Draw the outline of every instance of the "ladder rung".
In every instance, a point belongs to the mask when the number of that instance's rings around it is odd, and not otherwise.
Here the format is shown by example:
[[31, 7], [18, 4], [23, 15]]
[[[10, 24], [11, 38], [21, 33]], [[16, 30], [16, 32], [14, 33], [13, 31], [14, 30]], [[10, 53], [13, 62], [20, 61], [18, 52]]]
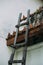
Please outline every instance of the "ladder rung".
[[22, 47], [26, 45], [24, 42], [23, 44], [21, 43], [19, 44], [9, 46], [16, 49], [18, 49], [16, 48]]
[[21, 60], [10, 60], [9, 63], [23, 63], [23, 61]]
[[20, 26], [18, 25], [14, 26], [17, 28], [19, 28], [19, 27], [24, 25], [28, 25], [30, 23], [26, 22], [21, 24], [20, 25]]

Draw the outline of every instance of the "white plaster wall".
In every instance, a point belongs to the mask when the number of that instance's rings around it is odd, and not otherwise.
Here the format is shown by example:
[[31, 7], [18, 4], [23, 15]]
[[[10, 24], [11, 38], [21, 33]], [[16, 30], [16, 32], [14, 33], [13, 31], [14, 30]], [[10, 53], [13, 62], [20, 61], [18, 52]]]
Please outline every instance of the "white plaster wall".
[[[18, 15], [21, 11], [25, 16], [27, 14], [27, 10], [30, 9], [31, 11], [32, 12], [33, 12], [41, 6], [43, 4], [39, 1], [41, 0], [0, 0], [0, 36], [5, 36], [3, 37], [7, 36], [8, 31], [9, 32], [13, 32], [13, 31], [15, 28], [14, 27], [17, 22], [18, 18]], [[42, 65], [43, 63], [43, 45], [42, 47], [37, 49], [31, 50], [30, 49], [27, 53], [27, 60], [26, 64], [30, 65], [34, 64], [32, 65]], [[6, 40], [0, 37], [0, 65], [8, 65], [8, 61], [12, 52], [13, 49], [9, 47], [6, 46]], [[20, 52], [15, 51], [17, 52], [15, 56], [15, 59], [18, 59], [16, 58], [21, 59], [22, 57], [22, 51]], [[11, 27], [11, 25], [12, 25], [12, 26]], [[36, 45], [36, 47], [37, 47], [37, 46]], [[22, 50], [22, 49], [21, 48], [21, 50]], [[36, 60], [36, 61], [35, 62], [35, 60]], [[13, 63], [13, 65], [14, 65], [14, 64]]]
[[10, 48], [6, 46], [6, 42], [5, 39], [0, 38], [0, 65], [8, 65], [8, 61], [13, 49]]
[[[37, 44], [36, 47], [37, 49], [34, 48], [34, 49], [27, 52], [27, 60], [26, 65], [28, 64], [29, 65], [43, 65], [43, 46], [39, 46], [39, 49]], [[42, 42], [42, 44], [43, 44], [43, 43]]]
[[[33, 46], [31, 46], [27, 48], [27, 54], [26, 61], [26, 65], [43, 65], [43, 42], [40, 43]], [[17, 60], [22, 59], [23, 52], [23, 48], [22, 48], [16, 51], [16, 58], [14, 59], [19, 59]], [[22, 65], [20, 64], [15, 64], [18, 65]], [[14, 64], [13, 63], [13, 65], [14, 65]]]

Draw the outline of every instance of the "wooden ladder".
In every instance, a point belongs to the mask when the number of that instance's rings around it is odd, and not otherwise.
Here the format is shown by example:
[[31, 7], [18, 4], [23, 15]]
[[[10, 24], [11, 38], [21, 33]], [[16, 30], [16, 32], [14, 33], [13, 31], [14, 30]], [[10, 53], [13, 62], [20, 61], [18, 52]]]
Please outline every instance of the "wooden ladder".
[[[26, 23], [24, 23], [20, 24], [21, 20], [22, 13], [19, 14], [18, 25], [16, 25], [17, 30], [16, 33], [14, 41], [14, 46], [13, 44], [14, 49], [10, 57], [10, 60], [8, 61], [8, 65], [12, 65], [14, 63], [22, 63], [20, 64], [25, 65], [26, 64], [26, 60], [27, 48], [28, 36], [28, 34], [29, 30], [28, 32], [29, 27], [30, 17], [30, 10], [28, 10], [27, 15], [27, 19]], [[26, 31], [25, 36], [25, 40], [24, 44], [25, 44], [23, 51], [23, 56], [22, 60], [12, 60], [14, 59], [14, 55], [16, 51], [17, 48], [23, 44], [16, 44], [16, 42], [18, 37], [19, 31], [19, 27], [24, 26], [22, 25], [26, 25]]]

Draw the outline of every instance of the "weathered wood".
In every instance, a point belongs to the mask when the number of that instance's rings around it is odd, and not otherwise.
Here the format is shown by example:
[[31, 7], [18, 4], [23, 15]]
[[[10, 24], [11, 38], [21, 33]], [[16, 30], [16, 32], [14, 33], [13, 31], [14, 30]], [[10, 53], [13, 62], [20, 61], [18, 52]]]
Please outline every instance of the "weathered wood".
[[[27, 22], [22, 24], [20, 24], [20, 21], [21, 21], [21, 16], [22, 14], [20, 13], [19, 20], [18, 20], [18, 25], [15, 26], [17, 27], [16, 35], [14, 40], [14, 46], [10, 46], [14, 48], [14, 51], [12, 53], [9, 61], [8, 61], [8, 65], [12, 65], [12, 63], [22, 63], [22, 65], [25, 65], [26, 63], [27, 46], [28, 44], [27, 44], [28, 43], [28, 38], [30, 37], [28, 35], [29, 35], [29, 24], [31, 24], [31, 20], [30, 20], [30, 10], [29, 9], [27, 14]], [[19, 29], [20, 26], [26, 25], [26, 35], [25, 35], [25, 43], [24, 44], [16, 44], [17, 38], [18, 37]], [[13, 60], [14, 57], [14, 54], [15, 54], [15, 50], [20, 47], [24, 46], [24, 49], [23, 49], [23, 57], [22, 60]], [[39, 34], [36, 33], [34, 33], [37, 34], [37, 36], [35, 35], [32, 36], [32, 39], [33, 40], [32, 43], [36, 43], [37, 41], [39, 42], [41, 38], [43, 42], [42, 35], [40, 35], [40, 31]], [[35, 24], [37, 20], [37, 15], [38, 13], [37, 14], [35, 13], [35, 15], [34, 15], [35, 17], [34, 18], [35, 18]], [[43, 16], [41, 12], [41, 15], [43, 19]], [[32, 44], [29, 44], [32, 45]], [[26, 19], [26, 18], [24, 20]], [[22, 21], [23, 21], [23, 20]], [[40, 30], [41, 31], [41, 30]], [[39, 36], [40, 35], [40, 36]], [[30, 36], [31, 37], [31, 36]], [[31, 40], [31, 39], [30, 39]], [[38, 40], [37, 40], [38, 39]], [[36, 41], [35, 40], [36, 40]], [[35, 42], [34, 41], [35, 41]]]
[[[16, 43], [19, 31], [19, 28], [17, 28], [17, 29], [14, 41], [14, 46]], [[18, 21], [18, 26], [20, 26], [20, 22], [22, 14], [23, 13], [20, 13]]]
[[27, 22], [20, 24], [20, 26], [18, 25], [14, 26], [17, 28], [21, 27], [21, 26], [25, 25], [29, 25], [28, 24]]
[[[9, 62], [11, 61], [13, 61], [14, 56], [15, 52], [15, 47], [14, 50], [11, 55], [10, 58], [10, 60], [8, 61], [8, 65], [11, 64], [11, 65], [13, 64]], [[16, 43], [19, 30], [19, 28], [17, 28], [16, 35], [14, 39], [14, 46]], [[18, 25], [20, 25], [20, 22], [22, 13], [19, 14]]]
[[[43, 12], [43, 7], [42, 10], [37, 10], [39, 11], [32, 13], [34, 14], [30, 14], [30, 17], [34, 16], [36, 14], [41, 14], [39, 13]], [[21, 22], [27, 19], [27, 17], [26, 17], [22, 19], [21, 18]]]
[[[21, 60], [13, 60], [15, 49], [14, 50], [12, 54], [11, 55], [10, 59], [8, 63], [12, 65], [12, 63], [22, 63], [22, 65], [25, 65], [26, 57], [27, 49], [27, 45], [25, 45], [23, 53], [23, 59]], [[28, 38], [28, 25], [30, 21], [29, 19], [30, 11], [31, 10], [28, 10], [27, 17], [27, 22], [28, 24], [26, 26], [26, 33], [25, 40], [25, 44], [27, 44]], [[17, 29], [17, 30], [14, 42], [14, 46], [15, 45], [17, 45], [16, 42], [19, 30], [19, 26]], [[20, 19], [18, 22], [18, 26], [20, 25]], [[18, 18], [21, 18], [21, 14], [20, 17]], [[18, 47], [19, 46], [21, 45], [18, 45]], [[24, 25], [24, 24], [23, 23], [23, 25]], [[17, 46], [16, 46], [16, 47], [17, 47]]]
[[21, 47], [23, 47], [27, 44], [23, 43], [23, 45], [21, 42], [20, 44], [12, 45], [9, 46], [16, 49], [17, 49]]
[[15, 52], [15, 48], [10, 57], [10, 59], [8, 62], [8, 65], [12, 65], [11, 61], [13, 60]]
[[23, 51], [23, 56], [22, 60], [25, 61], [21, 64], [23, 65], [26, 65], [26, 60], [27, 52], [27, 48], [28, 36], [28, 27], [30, 23], [30, 18], [29, 20], [30, 16], [30, 10], [28, 10], [27, 15], [27, 21], [28, 25], [26, 25], [26, 29], [25, 40], [25, 44], [26, 44]]
[[10, 63], [23, 63], [23, 61], [21, 60], [14, 60], [12, 61], [11, 59]]

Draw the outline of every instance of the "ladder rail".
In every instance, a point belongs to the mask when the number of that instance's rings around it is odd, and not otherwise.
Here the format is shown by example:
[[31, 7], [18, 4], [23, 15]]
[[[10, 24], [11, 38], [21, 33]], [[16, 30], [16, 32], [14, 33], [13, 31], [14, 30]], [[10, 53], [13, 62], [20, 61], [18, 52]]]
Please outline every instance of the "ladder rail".
[[[11, 64], [11, 65], [13, 64], [9, 62], [12, 61], [14, 57], [15, 51], [15, 47], [14, 50], [13, 49], [12, 53], [10, 57], [10, 60], [8, 62], [9, 65]], [[16, 33], [16, 35], [14, 41], [14, 46], [16, 44], [17, 36], [18, 36], [19, 28], [17, 28]], [[20, 21], [21, 19], [22, 13], [19, 14], [18, 25], [20, 25]]]
[[23, 56], [22, 60], [25, 62], [21, 64], [24, 65], [26, 65], [26, 61], [27, 49], [28, 37], [28, 32], [29, 24], [31, 23], [29, 18], [30, 14], [30, 10], [28, 10], [27, 15], [27, 21], [28, 25], [26, 25], [26, 31], [25, 35], [26, 33], [25, 38], [25, 44], [26, 44], [23, 51]]
[[[18, 29], [17, 27], [16, 34], [14, 41], [14, 46], [16, 44], [17, 36], [18, 38], [19, 28]], [[19, 15], [18, 24], [18, 26], [20, 26], [20, 22], [22, 14], [21, 12]]]

